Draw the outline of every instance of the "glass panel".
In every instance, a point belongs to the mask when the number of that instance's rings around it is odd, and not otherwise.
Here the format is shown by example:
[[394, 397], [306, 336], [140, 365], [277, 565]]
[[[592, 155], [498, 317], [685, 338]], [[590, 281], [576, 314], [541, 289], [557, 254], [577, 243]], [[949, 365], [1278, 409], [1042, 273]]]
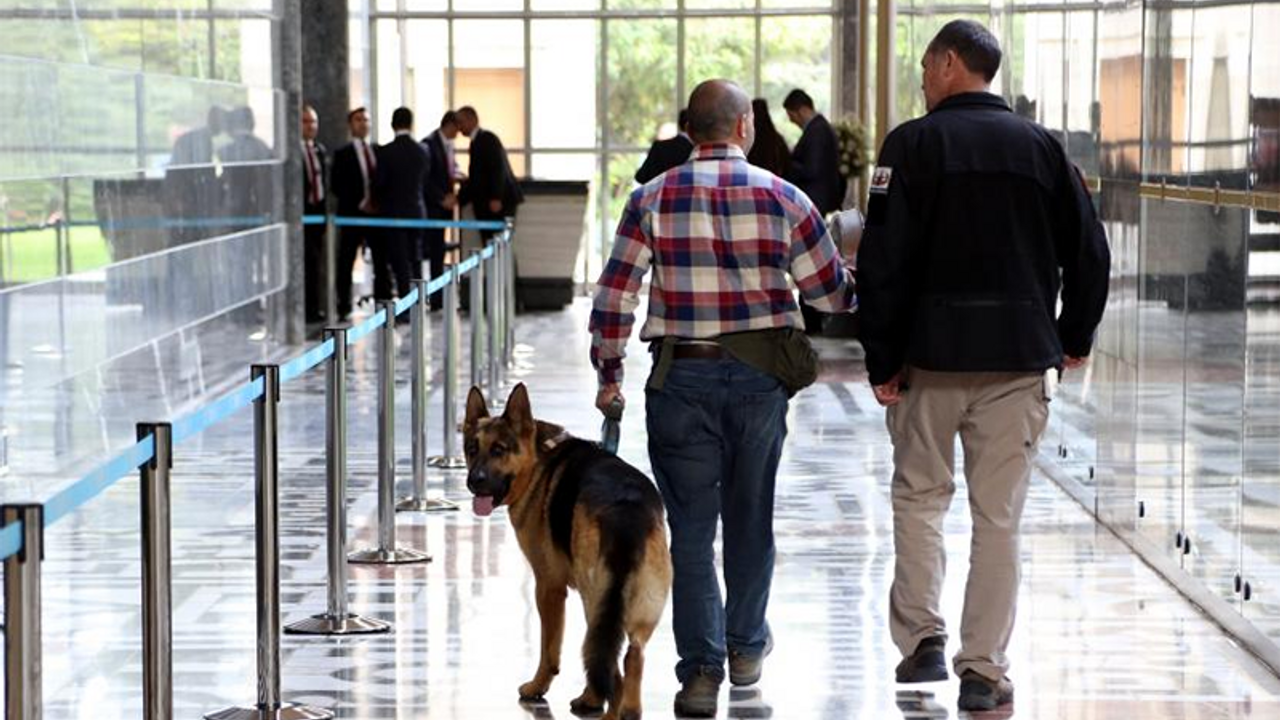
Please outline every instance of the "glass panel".
[[229, 20], [222, 19], [215, 21], [216, 44], [216, 56], [214, 60], [214, 77], [226, 81], [266, 88], [275, 86], [276, 80], [275, 53], [262, 52], [263, 48], [273, 47], [272, 21], [248, 18]]
[[[442, 12], [448, 10], [448, 0], [405, 0], [405, 9], [410, 12]], [[460, 10], [468, 10], [473, 9], [473, 5], [482, 4], [489, 4], [478, 0], [467, 0], [460, 2], [455, 2], [455, 7]], [[390, 10], [396, 9], [392, 1]]]
[[1189, 274], [1194, 268], [1180, 255], [1184, 248], [1181, 230], [1188, 221], [1187, 204], [1143, 200], [1139, 298], [1139, 392], [1137, 412], [1137, 437], [1135, 463], [1137, 499], [1146, 513], [1138, 522], [1139, 532], [1161, 552], [1182, 557], [1174, 538], [1183, 530], [1183, 502], [1187, 385], [1186, 349], [1187, 345], [1187, 306]]
[[[1106, 10], [1099, 25], [1098, 61], [1099, 90], [1098, 127], [1100, 151], [1099, 174], [1104, 177], [1134, 179], [1141, 178], [1142, 109], [1143, 67], [1143, 14], [1140, 3]], [[1132, 201], [1132, 219], [1137, 222], [1136, 201]]]
[[[505, 11], [518, 11], [523, 10], [525, 0], [454, 0], [453, 6], [456, 13]], [[434, 4], [440, 0], [406, 0], [410, 4], [421, 2], [428, 4]]]
[[1064, 124], [1065, 90], [1064, 55], [1065, 28], [1063, 15], [1058, 13], [1035, 13], [1018, 19], [1016, 35], [1008, 45], [1010, 51], [1004, 60], [1003, 91], [1015, 112], [1037, 122], [1052, 131], [1061, 141]]
[[393, 110], [404, 104], [404, 95], [401, 53], [401, 36], [399, 30], [399, 20], [378, 20], [373, 31], [376, 35], [376, 104], [371, 115], [372, 125], [371, 135], [374, 142], [385, 143], [394, 137], [389, 124]]
[[[778, 8], [831, 9], [833, 5], [832, 0], [762, 0], [762, 7], [767, 9]], [[872, 4], [872, 12], [874, 12], [874, 4]]]
[[601, 6], [601, 0], [532, 0], [531, 5], [532, 10], [536, 11], [543, 10], [598, 10]]
[[1183, 177], [1187, 168], [1188, 119], [1190, 115], [1191, 87], [1191, 63], [1189, 50], [1192, 45], [1193, 12], [1189, 6], [1175, 9], [1167, 4], [1147, 9], [1146, 41], [1144, 48], [1146, 71], [1143, 85], [1145, 94], [1144, 111], [1142, 115], [1144, 152], [1142, 161], [1144, 179], [1158, 183], [1162, 177], [1174, 180]]
[[[524, 155], [514, 151], [526, 147], [524, 41], [524, 24], [517, 20], [461, 20], [454, 22], [454, 50], [456, 94], [454, 108], [469, 105], [476, 109], [482, 126], [498, 135], [509, 152], [511, 164], [517, 176], [524, 176], [527, 171]], [[465, 138], [459, 136], [458, 149], [463, 153], [469, 145]]]
[[[405, 105], [413, 109], [415, 116], [415, 132], [418, 137], [424, 137], [438, 126], [438, 121], [447, 109], [448, 67], [448, 22], [443, 20], [407, 20], [404, 25], [406, 34], [405, 42], [406, 60], [403, 73], [403, 82], [406, 89]], [[390, 113], [394, 110], [394, 106], [383, 105], [384, 125], [389, 125]]]
[[531, 178], [538, 180], [583, 180], [595, 183], [598, 173], [598, 159], [595, 153], [535, 153], [532, 157], [532, 167]]
[[607, 22], [608, 44], [606, 63], [608, 79], [608, 144], [613, 147], [647, 148], [664, 124], [676, 118], [684, 99], [676, 99], [676, 22], [672, 20], [617, 20]]
[[755, 20], [750, 18], [691, 18], [686, 20], [686, 68], [685, 87], [688, 92], [705, 80], [723, 78], [734, 81], [750, 93], [754, 87], [755, 67]]
[[1065, 116], [1066, 148], [1070, 157], [1088, 177], [1097, 177], [1099, 173], [1099, 109], [1098, 98], [1099, 88], [1096, 58], [1098, 51], [1097, 31], [1101, 13], [1096, 10], [1069, 13], [1067, 17], [1067, 38], [1065, 51], [1067, 66], [1066, 111]]
[[[1255, 212], [1250, 218], [1247, 324], [1246, 380], [1245, 473], [1243, 497], [1242, 568], [1253, 595], [1243, 606], [1245, 617], [1275, 642], [1280, 642], [1280, 307], [1277, 289], [1280, 285], [1280, 214]], [[1274, 51], [1275, 38], [1280, 36], [1280, 4], [1258, 3], [1253, 6], [1253, 58], [1251, 94], [1254, 147], [1252, 157], [1255, 190], [1280, 193], [1280, 57]]]
[[788, 122], [782, 100], [794, 88], [802, 88], [813, 98], [818, 112], [829, 113], [832, 107], [830, 102], [833, 22], [830, 17], [766, 17], [761, 20], [761, 95], [768, 100], [775, 125], [791, 146], [800, 138], [800, 129]]
[[595, 148], [598, 143], [597, 98], [598, 42], [599, 22], [594, 20], [535, 20], [531, 24], [532, 143], [535, 148]]
[[1191, 101], [1189, 170], [1192, 184], [1212, 187], [1219, 182], [1223, 188], [1248, 189], [1249, 114], [1250, 21], [1251, 5], [1199, 8], [1195, 10]]
[[1241, 452], [1243, 443], [1246, 334], [1244, 306], [1245, 254], [1248, 211], [1236, 209], [1216, 209], [1205, 205], [1191, 205], [1176, 235], [1180, 255], [1191, 272], [1188, 278], [1186, 357], [1187, 383], [1185, 493], [1186, 525], [1192, 549], [1183, 566], [1212, 592], [1230, 603], [1235, 601], [1234, 578], [1239, 569]]
[[607, 0], [607, 6], [609, 10], [653, 9], [674, 9], [676, 6], [676, 0]]
[[692, 10], [705, 9], [733, 9], [754, 8], [755, 4], [755, 0], [685, 0], [685, 7]]

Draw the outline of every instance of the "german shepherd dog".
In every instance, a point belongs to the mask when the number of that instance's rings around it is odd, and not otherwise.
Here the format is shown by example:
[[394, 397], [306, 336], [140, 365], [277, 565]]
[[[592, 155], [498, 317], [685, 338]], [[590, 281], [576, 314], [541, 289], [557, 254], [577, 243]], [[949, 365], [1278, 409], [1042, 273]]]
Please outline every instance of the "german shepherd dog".
[[[490, 417], [482, 392], [474, 386], [469, 393], [464, 430], [468, 488], [473, 495], [473, 510], [477, 516], [489, 516], [496, 507], [506, 505], [520, 546], [536, 578], [536, 602], [541, 621], [541, 656], [535, 677], [518, 688], [521, 700], [541, 700], [559, 670], [567, 589], [576, 588], [582, 597], [588, 628], [582, 651], [587, 683], [584, 692], [570, 704], [574, 714], [596, 714], [607, 708], [606, 720], [634, 720], [641, 717], [641, 686], [645, 647], [661, 618], [673, 578], [667, 542], [662, 501], [652, 482], [643, 473], [591, 442], [567, 436], [562, 427], [534, 420], [524, 384], [514, 388], [500, 417]], [[621, 674], [618, 660], [624, 638], [629, 641]]]

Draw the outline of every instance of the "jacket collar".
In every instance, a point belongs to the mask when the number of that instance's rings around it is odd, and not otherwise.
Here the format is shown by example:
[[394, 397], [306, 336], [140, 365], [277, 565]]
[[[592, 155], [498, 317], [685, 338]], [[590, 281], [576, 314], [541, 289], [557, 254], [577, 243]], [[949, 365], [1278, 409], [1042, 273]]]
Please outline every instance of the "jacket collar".
[[971, 92], [957, 94], [946, 98], [937, 105], [932, 112], [934, 112], [963, 107], [983, 107], [1011, 112], [1010, 108], [1004, 99], [997, 95], [987, 92]]
[[746, 155], [738, 146], [726, 143], [706, 143], [695, 146], [692, 159], [696, 161], [707, 160], [746, 159]]

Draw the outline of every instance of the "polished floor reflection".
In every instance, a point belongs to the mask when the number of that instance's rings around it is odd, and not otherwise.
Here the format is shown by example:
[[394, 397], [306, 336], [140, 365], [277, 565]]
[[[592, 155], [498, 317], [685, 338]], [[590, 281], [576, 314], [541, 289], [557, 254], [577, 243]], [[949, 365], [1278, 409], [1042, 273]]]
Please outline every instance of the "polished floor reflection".
[[[854, 348], [842, 341], [823, 340], [823, 381], [793, 400], [778, 492], [778, 563], [770, 616], [778, 644], [758, 687], [723, 692], [721, 718], [954, 718], [958, 682], [896, 687], [891, 680], [896, 658], [885, 619], [892, 554], [887, 482], [890, 456], [881, 410], [874, 404]], [[543, 705], [520, 705], [515, 690], [535, 668], [538, 639], [533, 583], [503, 512], [483, 521], [466, 510], [444, 515], [400, 515], [400, 542], [431, 551], [434, 563], [390, 569], [351, 567], [352, 610], [395, 622], [391, 634], [360, 638], [284, 638], [285, 698], [332, 708], [341, 718], [569, 718], [568, 703], [582, 688], [576, 650], [585, 630], [576, 598], [571, 598], [562, 673]], [[1018, 700], [1012, 711], [974, 717], [1115, 719], [1280, 717], [1280, 681], [1201, 615], [1054, 485], [1037, 476], [1028, 504], [1021, 613], [1011, 653]], [[187, 717], [255, 701], [252, 475], [250, 414], [244, 413], [175, 453], [175, 697], [179, 716]], [[46, 718], [137, 718], [141, 711], [137, 482], [130, 480], [50, 531], [45, 583]], [[314, 373], [285, 387], [282, 414], [282, 616], [290, 623], [321, 610], [325, 599], [322, 374]], [[599, 415], [591, 408], [594, 380], [587, 363], [586, 308], [581, 302], [566, 312], [520, 317], [517, 378], [530, 385], [535, 413], [590, 438], [599, 432]], [[374, 504], [374, 342], [368, 341], [352, 357], [351, 437], [353, 548], [371, 540]], [[675, 689], [673, 639], [665, 624], [650, 645], [644, 692], [647, 718], [669, 718]], [[643, 347], [636, 343], [626, 390], [631, 403], [623, 423], [622, 455], [646, 470], [643, 409]], [[952, 571], [945, 598], [947, 617], [958, 619], [968, 544], [963, 488], [946, 526]], [[408, 489], [408, 394], [402, 383], [397, 421], [401, 487]], [[461, 475], [431, 472], [433, 491], [462, 498]], [[432, 390], [431, 452], [440, 450], [439, 392]]]

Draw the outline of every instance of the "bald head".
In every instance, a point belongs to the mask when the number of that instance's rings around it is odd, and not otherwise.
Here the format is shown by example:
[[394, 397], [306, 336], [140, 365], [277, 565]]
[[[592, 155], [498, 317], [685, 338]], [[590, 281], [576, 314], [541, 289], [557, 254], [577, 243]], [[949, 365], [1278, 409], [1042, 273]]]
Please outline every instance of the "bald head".
[[694, 89], [688, 102], [688, 133], [695, 143], [728, 143], [738, 145], [748, 152], [754, 139], [754, 129], [750, 97], [744, 90], [731, 81], [718, 79], [703, 82]]

